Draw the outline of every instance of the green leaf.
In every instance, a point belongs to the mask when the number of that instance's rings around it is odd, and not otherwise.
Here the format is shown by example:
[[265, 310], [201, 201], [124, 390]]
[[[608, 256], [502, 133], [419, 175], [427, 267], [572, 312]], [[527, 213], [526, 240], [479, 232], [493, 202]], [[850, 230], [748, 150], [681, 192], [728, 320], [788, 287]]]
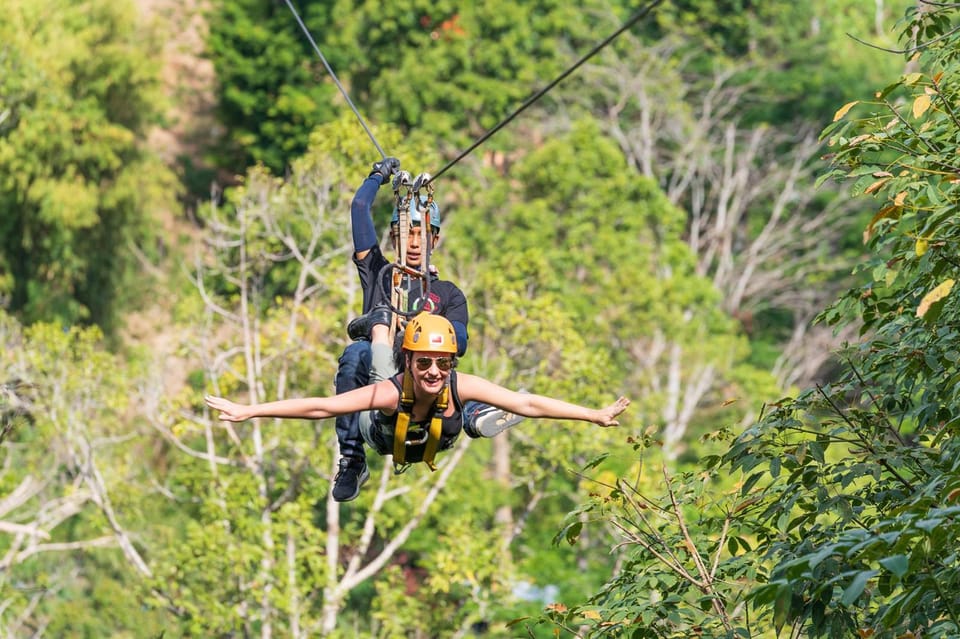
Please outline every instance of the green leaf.
[[881, 559], [879, 563], [899, 579], [903, 577], [907, 572], [909, 568], [909, 557], [901, 554]]
[[740, 492], [741, 496], [746, 496], [761, 477], [763, 473], [759, 472], [751, 475], [744, 483], [742, 487]]
[[850, 584], [845, 588], [840, 601], [843, 606], [851, 606], [861, 595], [870, 579], [874, 577], [879, 572], [875, 570], [857, 572]]
[[825, 546], [809, 557], [808, 561], [811, 568], [816, 568], [822, 561], [836, 552], [835, 548], [832, 546]]
[[916, 521], [913, 525], [917, 528], [925, 531], [931, 533], [941, 526], [943, 522], [942, 518], [935, 517], [933, 518], [927, 518]]
[[727, 549], [731, 556], [736, 556], [738, 549], [738, 537], [730, 536], [727, 541]]
[[886, 98], [890, 93], [902, 85], [899, 81], [892, 84], [886, 86], [886, 87], [876, 94], [877, 99], [881, 99]]
[[776, 598], [774, 602], [774, 624], [777, 629], [781, 628], [786, 624], [790, 610], [790, 606], [792, 599], [792, 589], [788, 583], [784, 583], [776, 590]]
[[781, 463], [779, 457], [773, 457], [770, 461], [769, 471], [772, 478], [776, 478], [779, 476], [781, 468]]
[[903, 82], [904, 86], [911, 86], [916, 83], [919, 79], [923, 77], [923, 73], [909, 73], [903, 77]]
[[571, 546], [576, 544], [582, 531], [582, 522], [576, 521], [566, 528], [565, 533], [565, 539]]
[[609, 453], [603, 453], [598, 455], [589, 461], [583, 466], [583, 470], [588, 470], [597, 466], [607, 459], [609, 457]]

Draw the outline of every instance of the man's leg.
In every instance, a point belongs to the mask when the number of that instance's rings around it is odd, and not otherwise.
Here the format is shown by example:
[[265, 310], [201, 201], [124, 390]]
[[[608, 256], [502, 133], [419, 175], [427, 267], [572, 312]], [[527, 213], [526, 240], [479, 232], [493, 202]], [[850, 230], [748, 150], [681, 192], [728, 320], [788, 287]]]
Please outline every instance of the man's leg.
[[[335, 500], [340, 502], [354, 500], [359, 494], [360, 486], [368, 479], [369, 473], [365, 460], [365, 453], [359, 423], [359, 413], [337, 416], [335, 423], [340, 452], [339, 470], [335, 478], [332, 493]], [[347, 346], [340, 358], [335, 383], [336, 394], [340, 394], [366, 385], [369, 381], [371, 358], [370, 342], [365, 341], [357, 341]]]

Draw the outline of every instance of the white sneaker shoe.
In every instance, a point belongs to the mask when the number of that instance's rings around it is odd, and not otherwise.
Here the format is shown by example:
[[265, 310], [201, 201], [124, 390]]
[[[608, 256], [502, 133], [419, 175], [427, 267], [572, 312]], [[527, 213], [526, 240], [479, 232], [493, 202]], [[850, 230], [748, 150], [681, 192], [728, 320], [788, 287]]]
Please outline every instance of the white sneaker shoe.
[[505, 430], [522, 422], [525, 418], [521, 416], [493, 407], [477, 416], [475, 423], [476, 430], [483, 438], [490, 438], [499, 434]]

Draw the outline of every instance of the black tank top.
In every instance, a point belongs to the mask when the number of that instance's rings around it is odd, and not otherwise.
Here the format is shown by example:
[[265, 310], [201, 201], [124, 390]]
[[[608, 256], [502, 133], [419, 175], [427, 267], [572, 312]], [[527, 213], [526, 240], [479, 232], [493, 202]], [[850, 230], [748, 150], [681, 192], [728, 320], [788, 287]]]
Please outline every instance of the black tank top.
[[[458, 394], [456, 370], [452, 370], [449, 377], [449, 394], [454, 408], [451, 415], [443, 417], [441, 423], [441, 434], [438, 450], [446, 450], [452, 447], [463, 428], [463, 406]], [[393, 435], [400, 408], [398, 399], [397, 412], [392, 415], [386, 415], [380, 411], [374, 411], [374, 426], [371, 430], [371, 437], [374, 441], [370, 442], [381, 455], [393, 454]], [[433, 414], [429, 414], [426, 420], [415, 422], [411, 420], [408, 429], [407, 440], [422, 440], [429, 428]], [[406, 451], [406, 462], [421, 462], [426, 446], [426, 440], [423, 444], [408, 444]], [[402, 396], [402, 372], [389, 379]]]

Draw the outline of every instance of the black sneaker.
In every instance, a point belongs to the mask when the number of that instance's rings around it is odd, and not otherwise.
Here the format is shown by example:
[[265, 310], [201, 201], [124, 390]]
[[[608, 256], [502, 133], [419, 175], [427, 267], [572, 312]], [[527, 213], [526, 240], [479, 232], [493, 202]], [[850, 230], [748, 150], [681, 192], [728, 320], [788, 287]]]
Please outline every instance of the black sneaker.
[[375, 324], [383, 324], [389, 326], [391, 319], [392, 312], [388, 306], [376, 306], [367, 313], [356, 318], [349, 323], [347, 329], [348, 335], [352, 341], [365, 340], [369, 340], [372, 328]]
[[359, 495], [360, 487], [369, 479], [369, 474], [365, 459], [360, 459], [349, 457], [342, 457], [339, 462], [339, 469], [334, 481], [332, 492], [334, 500], [338, 502], [344, 502], [353, 500]]

